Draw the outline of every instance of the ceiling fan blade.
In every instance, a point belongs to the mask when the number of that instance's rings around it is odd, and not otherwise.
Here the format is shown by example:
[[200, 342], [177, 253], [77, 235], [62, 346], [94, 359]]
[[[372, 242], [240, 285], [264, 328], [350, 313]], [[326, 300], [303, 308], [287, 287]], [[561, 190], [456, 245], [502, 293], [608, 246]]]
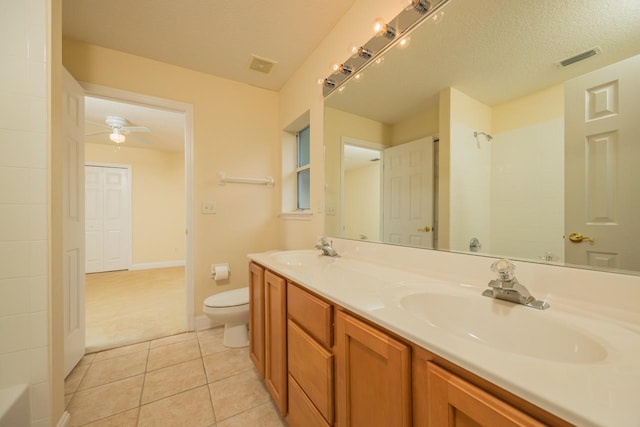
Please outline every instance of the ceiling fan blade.
[[106, 127], [108, 127], [108, 125], [103, 122], [97, 122], [87, 119], [85, 119], [85, 122], [91, 124]]
[[139, 142], [147, 144], [153, 144], [153, 142], [149, 139], [141, 135], [137, 134], [130, 134], [132, 135], [127, 136], [135, 139]]
[[102, 131], [98, 131], [86, 133], [85, 136], [95, 135], [100, 134], [108, 134], [112, 132], [111, 130], [104, 130]]
[[146, 133], [151, 133], [150, 129], [144, 126], [127, 126], [122, 128], [123, 131], [129, 133], [133, 132]]

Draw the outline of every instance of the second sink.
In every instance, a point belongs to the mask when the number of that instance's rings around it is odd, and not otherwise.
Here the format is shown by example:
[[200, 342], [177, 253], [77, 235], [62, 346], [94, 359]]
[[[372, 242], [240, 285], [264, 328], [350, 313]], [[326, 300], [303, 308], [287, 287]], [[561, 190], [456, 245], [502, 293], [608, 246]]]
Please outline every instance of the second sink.
[[425, 321], [434, 327], [441, 328], [457, 336], [472, 340], [501, 350], [552, 361], [574, 363], [592, 363], [604, 360], [607, 356], [607, 351], [600, 343], [584, 333], [565, 324], [554, 318], [549, 311], [542, 312], [507, 302], [487, 299], [480, 296], [457, 295], [433, 292], [425, 292], [407, 295], [401, 298], [399, 303], [401, 308]]

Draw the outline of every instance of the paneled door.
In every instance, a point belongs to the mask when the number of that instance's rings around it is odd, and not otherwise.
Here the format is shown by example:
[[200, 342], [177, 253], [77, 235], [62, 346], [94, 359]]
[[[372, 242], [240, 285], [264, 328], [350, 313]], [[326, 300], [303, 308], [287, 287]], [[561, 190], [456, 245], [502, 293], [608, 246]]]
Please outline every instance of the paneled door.
[[637, 219], [640, 211], [640, 169], [636, 163], [639, 157], [640, 121], [635, 113], [640, 107], [640, 85], [637, 78], [640, 74], [640, 55], [568, 81], [565, 86], [565, 259], [568, 263], [598, 267], [634, 270], [640, 270], [640, 253], [637, 249], [640, 232], [640, 223]]
[[433, 219], [434, 207], [433, 137], [426, 137], [390, 148], [384, 149], [383, 194], [383, 238], [384, 242], [428, 248], [433, 248], [434, 223]]
[[114, 166], [97, 166], [87, 165], [85, 169], [86, 267], [86, 273], [121, 270], [128, 269], [130, 265], [131, 237], [131, 208], [130, 171], [128, 167]]
[[62, 242], [63, 258], [62, 263], [64, 308], [64, 375], [68, 375], [85, 353], [85, 309], [84, 240], [84, 208], [83, 199], [84, 177], [83, 171], [84, 161], [84, 91], [67, 70], [63, 68], [62, 83], [62, 113], [63, 117], [62, 136], [62, 166], [63, 172], [62, 181]]

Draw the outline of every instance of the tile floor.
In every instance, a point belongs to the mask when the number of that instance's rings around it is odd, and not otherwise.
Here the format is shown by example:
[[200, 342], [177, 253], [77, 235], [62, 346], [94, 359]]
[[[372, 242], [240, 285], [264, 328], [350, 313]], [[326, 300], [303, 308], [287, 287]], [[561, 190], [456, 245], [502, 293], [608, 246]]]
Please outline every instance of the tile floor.
[[222, 327], [201, 331], [181, 334], [86, 355], [65, 380], [65, 390], [67, 410], [71, 415], [71, 426], [112, 427], [159, 426], [274, 427], [286, 426], [286, 422], [281, 418], [249, 357], [248, 348], [230, 349], [222, 345]]

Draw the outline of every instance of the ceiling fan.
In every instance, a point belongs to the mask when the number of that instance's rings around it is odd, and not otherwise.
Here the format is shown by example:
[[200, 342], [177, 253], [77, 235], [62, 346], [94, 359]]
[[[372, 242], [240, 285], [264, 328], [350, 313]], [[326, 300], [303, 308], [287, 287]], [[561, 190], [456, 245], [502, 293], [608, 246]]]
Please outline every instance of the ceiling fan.
[[[129, 122], [127, 119], [117, 116], [106, 116], [105, 123], [109, 129], [105, 130], [87, 133], [86, 136], [105, 133], [109, 133], [109, 139], [117, 144], [125, 142], [126, 136], [132, 133], [151, 133], [150, 129], [144, 126], [128, 126]], [[87, 121], [90, 123], [101, 126], [105, 126], [105, 124]], [[150, 141], [143, 139], [144, 142], [150, 143]]]

